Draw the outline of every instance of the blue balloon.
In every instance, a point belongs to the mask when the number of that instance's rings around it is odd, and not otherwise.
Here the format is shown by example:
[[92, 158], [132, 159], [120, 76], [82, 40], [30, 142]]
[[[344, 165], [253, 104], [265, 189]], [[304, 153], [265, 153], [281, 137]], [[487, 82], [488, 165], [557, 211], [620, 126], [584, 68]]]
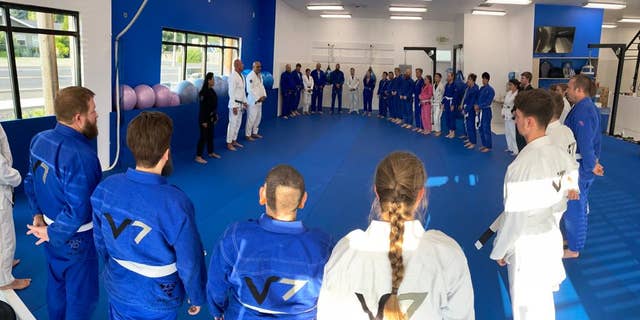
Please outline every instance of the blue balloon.
[[198, 101], [198, 91], [192, 82], [188, 81], [189, 80], [184, 80], [175, 87], [173, 91], [179, 95], [181, 104], [189, 104], [194, 103]]
[[246, 78], [248, 75], [252, 70], [253, 69], [246, 69], [242, 71], [242, 75]]
[[199, 92], [202, 87], [204, 80], [203, 78], [199, 78], [195, 79], [192, 79], [190, 80], [194, 85]]
[[227, 81], [228, 77], [226, 76], [220, 77], [215, 75], [214, 80], [214, 90], [219, 98], [228, 97], [228, 83]]
[[270, 72], [266, 71], [262, 71], [261, 74], [263, 78], [263, 83], [266, 89], [270, 89], [273, 87], [274, 81], [273, 75]]

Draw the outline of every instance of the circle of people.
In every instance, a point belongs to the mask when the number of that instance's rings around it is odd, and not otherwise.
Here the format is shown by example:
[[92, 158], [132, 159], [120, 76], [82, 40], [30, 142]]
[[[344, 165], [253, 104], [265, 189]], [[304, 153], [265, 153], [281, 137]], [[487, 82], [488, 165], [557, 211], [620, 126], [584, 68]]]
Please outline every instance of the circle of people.
[[[23, 185], [34, 218], [26, 233], [37, 238], [36, 246], [43, 244], [47, 266], [47, 306], [50, 319], [87, 319], [94, 312], [98, 296], [99, 260], [105, 266], [101, 276], [107, 293], [110, 319], [175, 319], [186, 297], [189, 314], [196, 315], [205, 304], [215, 319], [256, 319], [264, 317], [298, 319], [474, 319], [473, 287], [465, 255], [457, 242], [438, 230], [425, 230], [422, 224], [427, 205], [425, 185], [427, 175], [423, 163], [410, 152], [392, 152], [379, 163], [374, 174], [374, 197], [368, 229], [352, 231], [335, 244], [321, 230], [309, 229], [297, 217], [297, 210], [303, 208], [307, 200], [304, 178], [291, 166], [279, 165], [271, 169], [259, 191], [259, 202], [266, 210], [258, 219], [230, 224], [214, 247], [207, 273], [193, 205], [186, 194], [165, 179], [173, 170], [170, 154], [173, 121], [162, 112], [142, 112], [128, 124], [126, 142], [136, 161], [135, 167], [102, 180], [101, 168], [91, 141], [98, 135], [93, 91], [82, 87], [68, 87], [58, 93], [53, 103], [58, 125], [35, 136], [31, 141], [29, 170]], [[563, 125], [558, 120], [564, 109], [563, 96], [540, 89], [525, 90], [505, 100], [505, 120], [513, 121], [527, 144], [507, 169], [504, 184], [504, 211], [489, 228], [496, 236], [490, 258], [508, 269], [514, 319], [554, 319], [553, 294], [565, 277], [562, 257], [577, 257], [586, 239], [586, 196], [595, 176], [605, 173], [599, 162], [598, 112], [590, 97], [594, 89], [593, 80], [580, 74], [568, 82], [567, 96], [574, 104]], [[3, 288], [21, 289], [29, 285], [29, 280], [12, 278], [13, 251], [2, 256]], [[9, 161], [1, 164], [18, 179], [8, 180], [13, 187], [20, 185], [20, 177]], [[394, 117], [406, 116], [402, 108], [388, 101]], [[421, 103], [434, 102], [429, 96], [422, 87], [420, 95]], [[5, 159], [11, 159], [8, 148], [1, 148]], [[232, 101], [229, 109], [240, 108], [240, 102]], [[451, 99], [444, 90], [442, 104]], [[10, 237], [14, 230], [2, 232]]]

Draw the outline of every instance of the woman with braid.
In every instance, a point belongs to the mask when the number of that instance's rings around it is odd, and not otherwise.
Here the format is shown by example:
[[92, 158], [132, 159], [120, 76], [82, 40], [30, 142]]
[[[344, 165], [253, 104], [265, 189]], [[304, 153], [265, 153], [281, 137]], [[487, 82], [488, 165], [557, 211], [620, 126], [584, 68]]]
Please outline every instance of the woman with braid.
[[325, 267], [318, 305], [317, 319], [384, 320], [451, 319], [474, 319], [473, 289], [466, 259], [462, 250], [455, 241], [440, 231], [433, 230], [425, 231], [421, 221], [426, 210], [426, 174], [423, 164], [415, 155], [405, 152], [394, 152], [380, 162], [376, 170], [374, 184], [375, 197], [370, 218], [371, 222], [366, 231], [355, 230], [339, 241]]

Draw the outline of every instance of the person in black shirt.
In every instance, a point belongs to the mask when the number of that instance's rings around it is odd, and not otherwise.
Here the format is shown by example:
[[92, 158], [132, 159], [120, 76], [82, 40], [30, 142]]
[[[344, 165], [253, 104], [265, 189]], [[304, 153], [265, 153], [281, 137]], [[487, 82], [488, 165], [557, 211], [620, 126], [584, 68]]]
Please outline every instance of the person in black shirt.
[[200, 108], [199, 115], [199, 119], [200, 135], [197, 146], [197, 154], [194, 161], [205, 165], [207, 162], [202, 156], [204, 148], [204, 144], [206, 143], [209, 157], [220, 159], [222, 157], [215, 153], [213, 144], [214, 136], [214, 126], [218, 119], [217, 110], [217, 95], [213, 88], [214, 82], [213, 73], [209, 72], [206, 75], [201, 89], [199, 93]]
[[[522, 73], [521, 72], [520, 85], [519, 92], [535, 89], [530, 84], [532, 77], [532, 73], [527, 71]], [[518, 149], [518, 151], [521, 151], [526, 145], [527, 144], [525, 139], [520, 133], [516, 126], [516, 141]], [[515, 106], [513, 110], [515, 111]]]

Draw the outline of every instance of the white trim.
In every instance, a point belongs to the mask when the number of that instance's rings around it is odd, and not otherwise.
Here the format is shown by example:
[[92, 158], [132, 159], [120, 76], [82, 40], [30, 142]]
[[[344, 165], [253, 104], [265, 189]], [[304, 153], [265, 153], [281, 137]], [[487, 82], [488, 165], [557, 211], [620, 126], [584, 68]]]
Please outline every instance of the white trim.
[[[76, 232], [79, 233], [88, 231], [93, 229], [93, 222], [89, 222], [89, 223], [84, 224], [79, 227]], [[43, 218], [46, 224], [49, 225], [53, 224], [55, 221], [51, 219], [45, 215], [43, 215]]]
[[174, 263], [162, 266], [153, 266], [134, 262], [130, 261], [120, 260], [112, 257], [112, 259], [124, 268], [135, 273], [139, 274], [148, 278], [158, 278], [170, 275], [177, 272], [177, 267], [176, 263]]

